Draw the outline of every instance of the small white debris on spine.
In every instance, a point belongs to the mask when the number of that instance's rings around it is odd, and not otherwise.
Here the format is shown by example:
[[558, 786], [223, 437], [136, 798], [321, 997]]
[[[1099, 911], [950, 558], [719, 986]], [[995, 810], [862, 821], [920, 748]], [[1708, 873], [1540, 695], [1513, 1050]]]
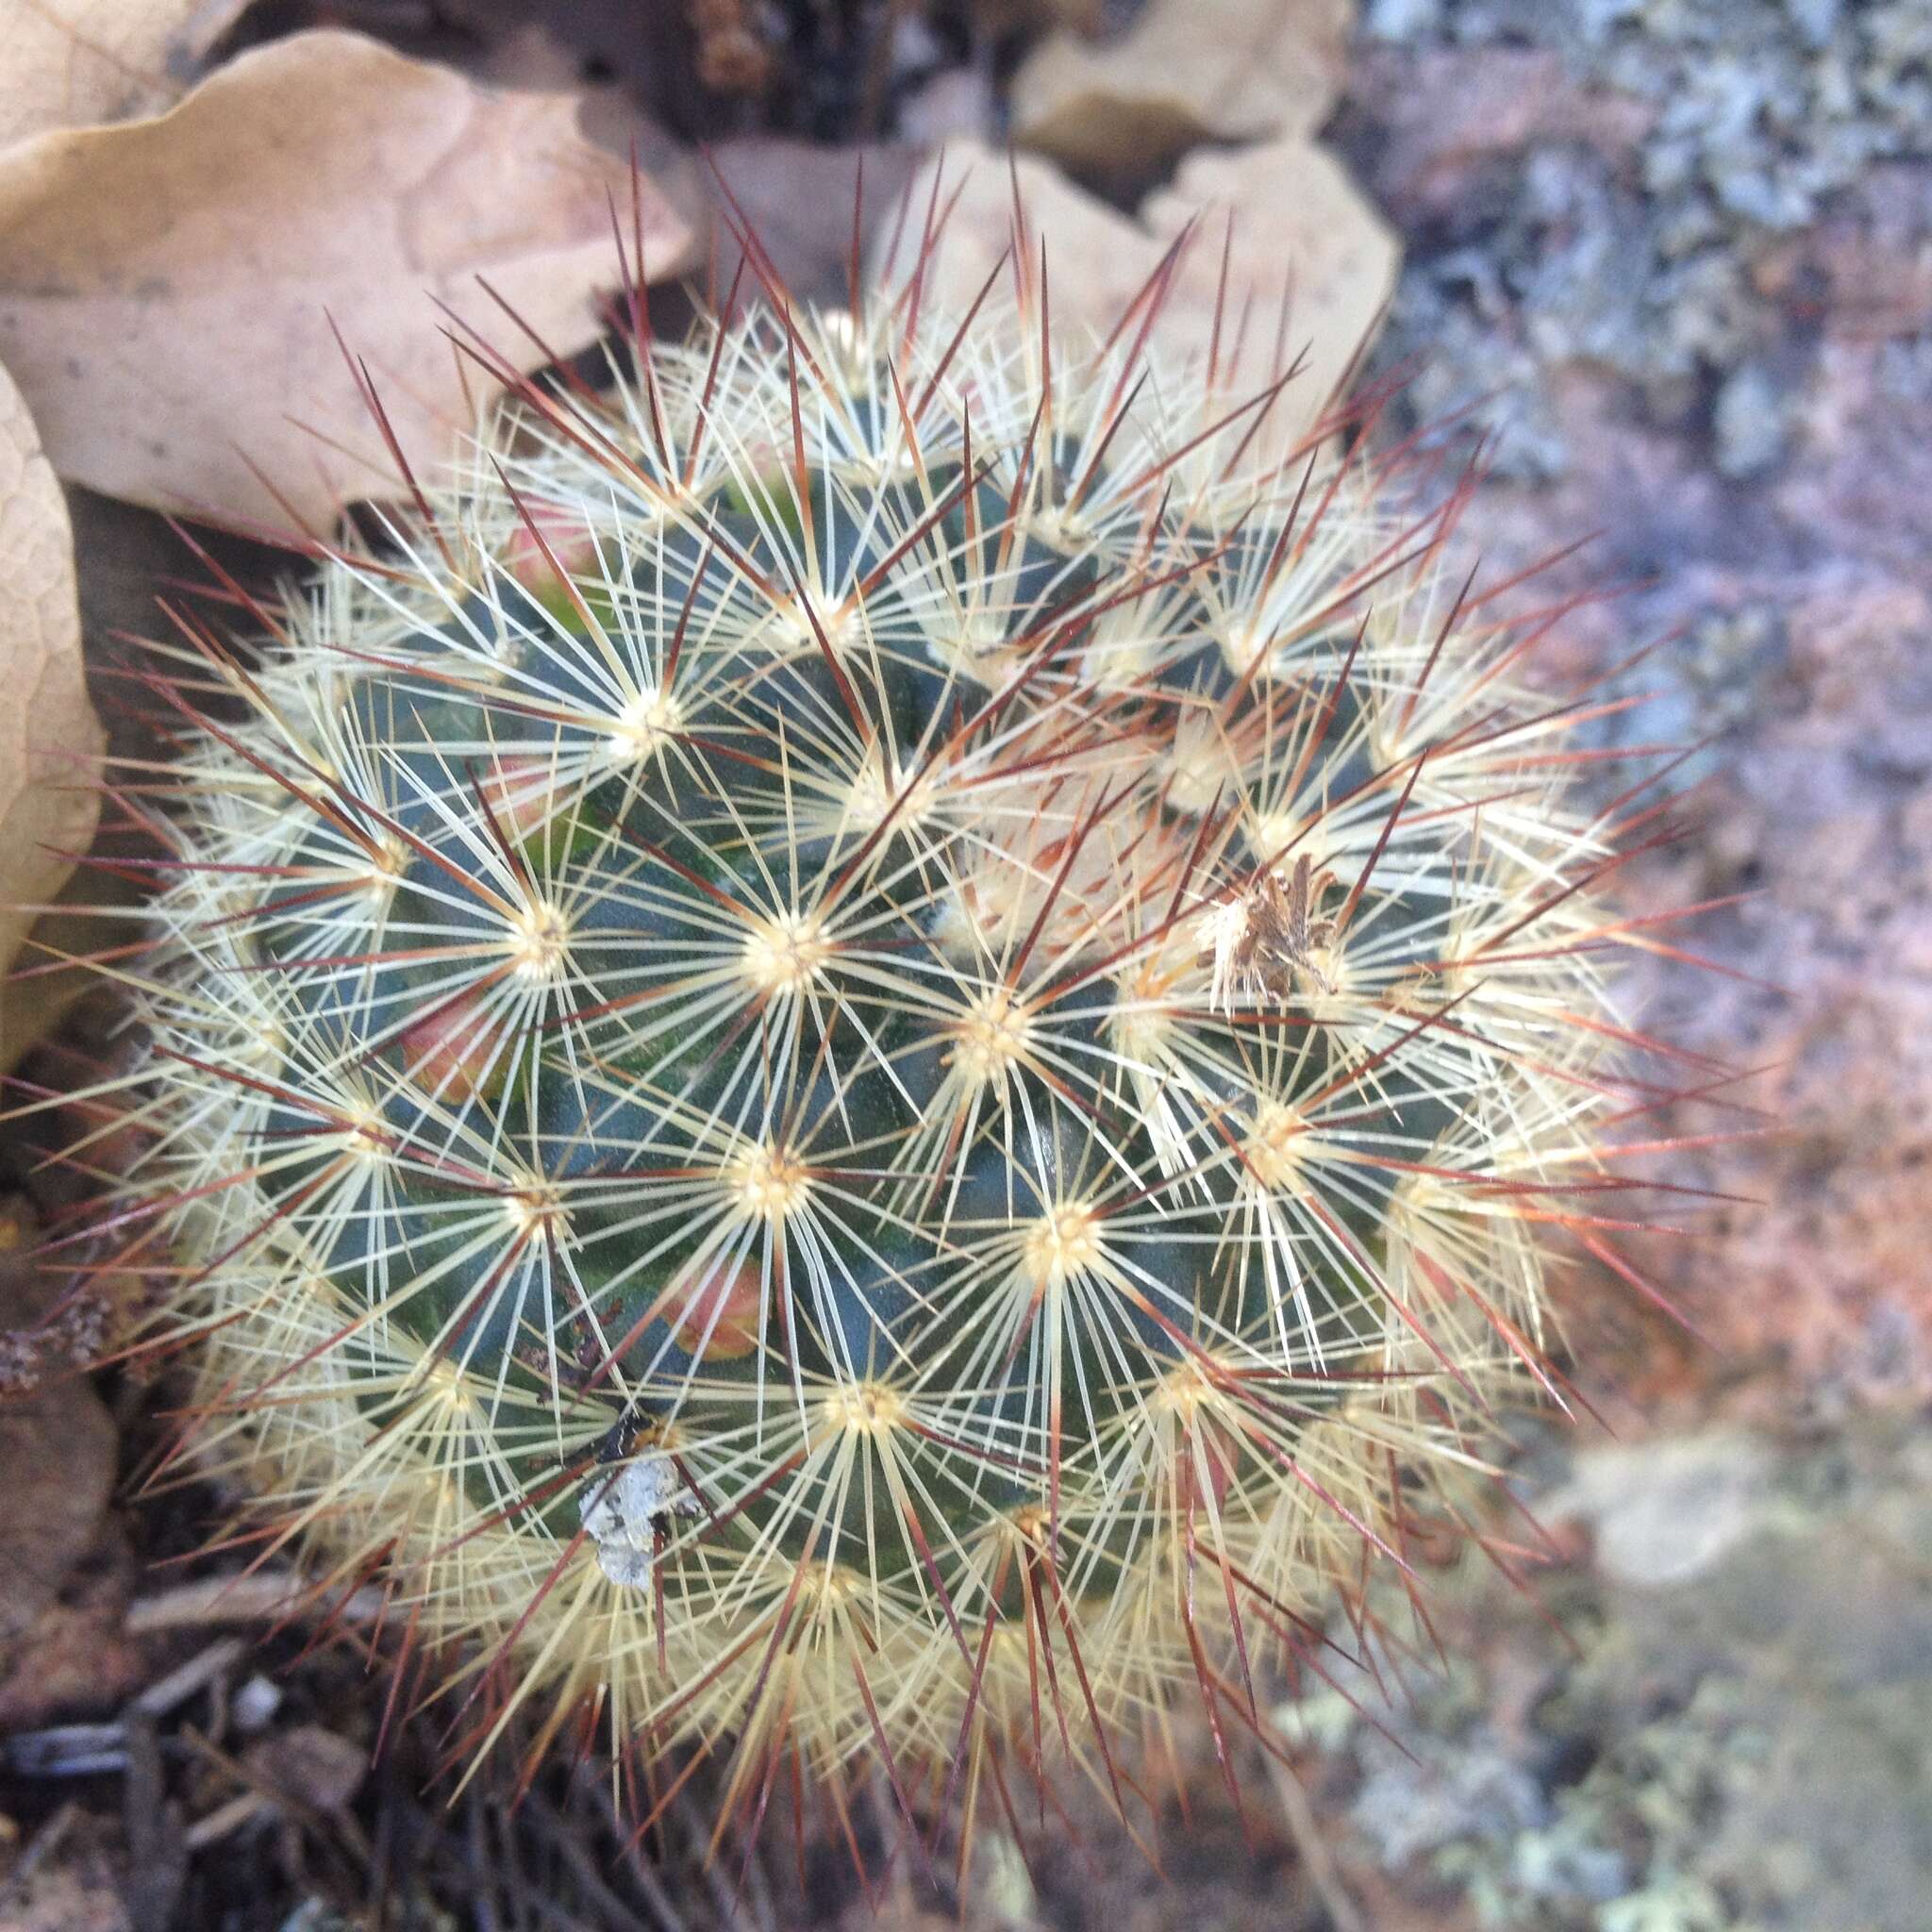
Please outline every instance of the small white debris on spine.
[[1195, 930], [1199, 951], [1212, 955], [1212, 971], [1208, 997], [1209, 1012], [1224, 1011], [1231, 1016], [1239, 994], [1244, 990], [1247, 974], [1245, 960], [1252, 956], [1250, 907], [1245, 894], [1238, 894], [1215, 905], [1198, 918]]
[[652, 1579], [657, 1541], [668, 1514], [698, 1514], [698, 1502], [683, 1483], [670, 1455], [647, 1449], [612, 1474], [600, 1469], [580, 1502], [582, 1525], [595, 1545], [600, 1568], [610, 1581], [625, 1586], [646, 1588]]

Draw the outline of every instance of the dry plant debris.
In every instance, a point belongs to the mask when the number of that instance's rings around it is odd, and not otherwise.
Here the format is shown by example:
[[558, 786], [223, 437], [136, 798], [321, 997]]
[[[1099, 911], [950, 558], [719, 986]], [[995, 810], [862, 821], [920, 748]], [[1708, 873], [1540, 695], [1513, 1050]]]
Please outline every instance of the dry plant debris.
[[[575, 94], [497, 93], [352, 34], [318, 30], [250, 51], [217, 72], [170, 113], [148, 121], [43, 135], [0, 154], [0, 350], [29, 399], [59, 474], [111, 494], [225, 519], [327, 528], [346, 501], [397, 491], [396, 470], [331, 332], [365, 365], [409, 461], [431, 466], [453, 452], [492, 380], [438, 332], [434, 296], [479, 324], [521, 371], [580, 350], [601, 331], [596, 291], [615, 284], [612, 200], [629, 220], [630, 165], [580, 134]], [[652, 276], [674, 275], [691, 261], [691, 233], [645, 180], [638, 184], [645, 261]], [[513, 325], [475, 285], [480, 275], [522, 322]]]
[[0, 0], [0, 146], [49, 129], [95, 124], [162, 111], [182, 95], [216, 41], [242, 11], [248, 0]]
[[[98, 805], [92, 787], [102, 747], [101, 730], [90, 703], [84, 677], [72, 533], [65, 504], [25, 403], [4, 368], [0, 368], [0, 974], [4, 974], [35, 919], [34, 908], [58, 892], [72, 868], [67, 855], [84, 850], [92, 833]], [[9, 999], [13, 991], [0, 980], [0, 1072], [26, 1043], [24, 1017]]]

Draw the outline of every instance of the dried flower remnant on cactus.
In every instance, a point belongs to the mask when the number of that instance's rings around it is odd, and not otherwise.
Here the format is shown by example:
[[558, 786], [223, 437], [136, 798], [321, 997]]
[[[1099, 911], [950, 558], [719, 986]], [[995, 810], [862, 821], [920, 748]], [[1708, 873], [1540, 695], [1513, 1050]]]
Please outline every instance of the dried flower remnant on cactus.
[[1303, 853], [1285, 880], [1277, 867], [1263, 863], [1250, 880], [1203, 915], [1198, 928], [1202, 947], [1214, 956], [1209, 1005], [1233, 1016], [1238, 989], [1261, 999], [1271, 996], [1285, 1004], [1299, 985], [1310, 983], [1322, 992], [1333, 990], [1315, 955], [1337, 936], [1338, 921], [1313, 914], [1323, 888], [1333, 881], [1326, 872], [1315, 880], [1309, 857]]
[[1216, 1727], [1263, 1730], [1262, 1660], [1317, 1667], [1322, 1620], [1457, 1509], [1501, 1399], [1541, 1384], [1545, 1258], [1563, 1241], [1604, 1253], [1633, 1219], [1608, 1135], [1664, 1091], [1619, 1076], [1604, 958], [1624, 930], [1596, 901], [1642, 787], [1592, 810], [1572, 797], [1563, 735], [1580, 720], [1522, 681], [1535, 638], [1442, 574], [1465, 478], [1425, 510], [1425, 449], [1273, 429], [1282, 378], [1236, 393], [1223, 370], [1152, 355], [1158, 277], [1104, 342], [1049, 352], [1036, 271], [996, 278], [963, 315], [924, 303], [922, 266], [835, 313], [792, 305], [752, 245], [766, 299], [646, 349], [606, 393], [522, 383], [454, 480], [424, 483], [370, 555], [331, 552], [242, 650], [184, 613], [163, 692], [186, 714], [211, 682], [237, 703], [196, 732], [164, 808], [142, 806], [170, 871], [135, 993], [146, 1058], [92, 1101], [123, 1097], [147, 1145], [108, 1221], [127, 1268], [175, 1272], [153, 1338], [192, 1345], [196, 1440], [252, 1491], [263, 1535], [307, 1541], [333, 1576], [379, 1574], [410, 1644], [480, 1648], [491, 1667], [462, 1679], [472, 1749], [533, 1701], [604, 1713], [620, 1739], [720, 1757], [724, 1799], [755, 1818], [795, 1778], [835, 1794], [881, 1765], [905, 1808], [963, 1817], [1074, 1766], [1131, 1807], [1122, 1761], [1177, 1699], [1203, 1698]]

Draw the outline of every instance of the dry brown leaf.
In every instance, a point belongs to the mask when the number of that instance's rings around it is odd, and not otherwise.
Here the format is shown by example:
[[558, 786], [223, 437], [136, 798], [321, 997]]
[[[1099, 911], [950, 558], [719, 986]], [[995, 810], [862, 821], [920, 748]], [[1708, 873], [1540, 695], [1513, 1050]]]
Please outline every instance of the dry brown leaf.
[[248, 0], [0, 0], [0, 146], [47, 130], [115, 121], [132, 115], [157, 113], [173, 103], [191, 86], [208, 51], [245, 8]]
[[[0, 156], [0, 351], [32, 406], [49, 455], [61, 475], [123, 498], [282, 525], [289, 519], [249, 467], [258, 464], [305, 522], [325, 528], [346, 500], [394, 492], [397, 476], [331, 336], [329, 317], [368, 366], [411, 465], [431, 470], [454, 450], [489, 382], [440, 332], [437, 296], [480, 325], [508, 359], [527, 370], [550, 358], [475, 287], [480, 274], [556, 355], [574, 353], [599, 333], [594, 292], [619, 279], [608, 203], [614, 196], [629, 229], [630, 164], [583, 138], [576, 95], [496, 92], [349, 33], [301, 33], [238, 57], [158, 119], [37, 137]], [[692, 255], [691, 231], [646, 179], [640, 185], [645, 261], [653, 277], [680, 272]]]
[[[104, 741], [84, 682], [72, 533], [64, 499], [19, 391], [0, 367], [0, 974], [6, 972], [41, 906], [58, 892], [73, 867], [65, 853], [84, 851], [92, 837], [98, 808], [92, 788]], [[26, 1041], [12, 1037], [4, 986], [0, 986], [0, 1071]]]
[[1325, 121], [1343, 77], [1355, 0], [1150, 0], [1125, 34], [1099, 45], [1066, 30], [1049, 37], [1022, 63], [1010, 89], [1015, 142], [1049, 154], [1082, 175], [1143, 178], [1158, 173], [1188, 147], [1205, 140], [1307, 139]]
[[[1220, 360], [1229, 391], [1252, 393], [1272, 376], [1281, 303], [1288, 302], [1285, 349], [1303, 365], [1268, 416], [1267, 437], [1290, 447], [1320, 415], [1376, 326], [1399, 269], [1399, 242], [1330, 154], [1299, 141], [1196, 156], [1182, 168], [1174, 186], [1148, 198], [1138, 221], [1116, 210], [1037, 158], [1020, 156], [1013, 164], [1030, 232], [1046, 251], [1054, 325], [1069, 341], [1107, 334], [1191, 220], [1197, 227], [1175, 266], [1150, 340], [1165, 359], [1205, 358], [1213, 333], [1226, 221], [1234, 218]], [[965, 306], [1011, 241], [1012, 186], [1007, 157], [959, 142], [913, 179], [909, 206], [924, 211], [940, 168], [941, 204], [958, 192], [926, 287], [930, 304]], [[912, 220], [899, 237], [898, 275], [904, 274], [921, 225]], [[886, 249], [876, 264], [890, 274], [896, 266]]]

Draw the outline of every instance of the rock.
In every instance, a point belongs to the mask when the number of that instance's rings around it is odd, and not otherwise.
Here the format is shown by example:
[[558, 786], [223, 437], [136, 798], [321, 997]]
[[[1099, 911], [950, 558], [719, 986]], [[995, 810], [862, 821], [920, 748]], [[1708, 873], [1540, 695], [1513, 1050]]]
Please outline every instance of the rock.
[[1784, 391], [1762, 362], [1744, 362], [1726, 378], [1718, 394], [1713, 412], [1716, 466], [1722, 475], [1736, 478], [1761, 474], [1774, 463], [1786, 443], [1786, 397]]
[[1553, 1519], [1584, 1518], [1595, 1527], [1597, 1567], [1612, 1582], [1653, 1588], [1683, 1583], [1703, 1574], [1764, 1523], [1771, 1459], [1763, 1445], [1742, 1432], [1717, 1431], [1695, 1437], [1661, 1440], [1636, 1447], [1595, 1450], [1578, 1459], [1572, 1483], [1542, 1508]]
[[1050, 37], [1024, 60], [1011, 85], [1012, 129], [1017, 144], [1053, 157], [1075, 174], [1097, 178], [1157, 176], [1188, 148], [1206, 140], [1307, 139], [1322, 125], [1332, 107], [1344, 70], [1354, 0], [1150, 0], [1125, 33], [1100, 45], [1065, 31]]
[[1554, 141], [1588, 146], [1608, 159], [1621, 159], [1635, 148], [1655, 118], [1652, 105], [1616, 91], [1579, 83], [1553, 49], [1488, 45], [1480, 48], [1431, 48], [1418, 55], [1374, 48], [1351, 70], [1347, 91], [1352, 110], [1374, 125], [1378, 133], [1368, 163], [1370, 186], [1393, 218], [1405, 223], [1468, 217], [1484, 204], [1481, 171], [1541, 142]]
[[[118, 1441], [111, 1418], [92, 1387], [64, 1369], [41, 1382], [32, 1373], [0, 1403], [0, 1683], [8, 1676], [7, 1649], [28, 1631], [58, 1596], [67, 1574], [92, 1543], [112, 1491]], [[0, 1339], [39, 1337], [49, 1321], [58, 1322], [60, 1299], [52, 1278], [38, 1272], [23, 1242], [8, 1240], [0, 1249]]]

